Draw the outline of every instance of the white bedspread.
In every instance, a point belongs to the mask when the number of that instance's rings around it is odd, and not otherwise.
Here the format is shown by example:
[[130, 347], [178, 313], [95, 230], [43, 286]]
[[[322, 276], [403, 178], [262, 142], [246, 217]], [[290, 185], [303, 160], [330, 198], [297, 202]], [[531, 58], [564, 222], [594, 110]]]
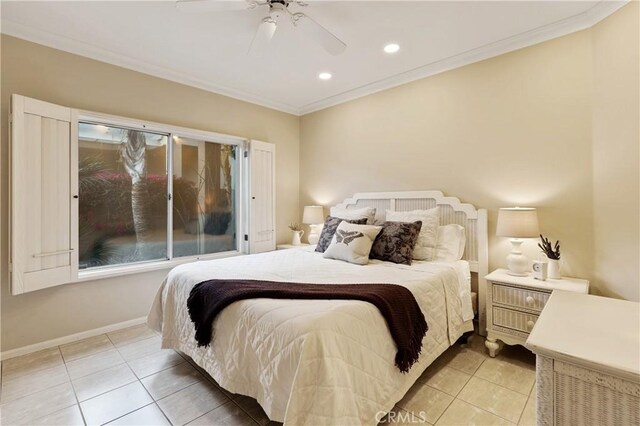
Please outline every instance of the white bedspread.
[[[389, 411], [404, 395], [428, 365], [464, 332], [472, 329], [470, 306], [468, 264], [463, 261], [452, 263], [417, 262], [410, 266], [375, 261], [365, 267], [328, 259], [310, 250], [295, 249], [186, 264], [175, 268], [169, 273], [158, 292], [148, 318], [149, 326], [162, 332], [162, 347], [178, 349], [190, 356], [227, 390], [256, 398], [271, 419], [293, 425], [354, 424], [377, 424], [382, 411]], [[372, 304], [350, 300], [295, 300], [251, 299], [234, 303], [221, 312], [214, 322], [214, 337], [209, 347], [198, 349], [194, 337], [194, 329], [185, 304], [194, 284], [213, 278], [241, 278], [314, 283], [391, 283], [403, 285], [412, 291], [426, 318], [429, 329], [424, 339], [421, 355], [408, 374], [402, 374], [394, 364], [396, 347], [383, 317]]]

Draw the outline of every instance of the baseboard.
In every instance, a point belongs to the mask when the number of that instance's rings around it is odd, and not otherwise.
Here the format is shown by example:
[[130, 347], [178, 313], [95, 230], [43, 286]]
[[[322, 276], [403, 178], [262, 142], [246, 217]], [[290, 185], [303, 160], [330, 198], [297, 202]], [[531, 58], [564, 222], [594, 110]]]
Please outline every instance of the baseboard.
[[19, 356], [24, 355], [57, 346], [96, 336], [102, 334], [111, 332], [129, 327], [146, 323], [146, 316], [97, 328], [73, 334], [18, 348], [0, 352], [0, 359], [2, 361]]

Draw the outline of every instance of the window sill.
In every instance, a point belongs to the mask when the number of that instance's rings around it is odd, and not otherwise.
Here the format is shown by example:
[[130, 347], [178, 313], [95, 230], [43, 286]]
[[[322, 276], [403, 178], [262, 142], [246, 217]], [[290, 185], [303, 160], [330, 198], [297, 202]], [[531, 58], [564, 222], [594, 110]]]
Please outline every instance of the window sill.
[[77, 282], [83, 282], [110, 278], [134, 274], [149, 272], [166, 269], [170, 269], [183, 264], [199, 261], [205, 261], [239, 256], [245, 254], [238, 251], [225, 252], [199, 256], [182, 257], [177, 259], [148, 262], [138, 264], [109, 267], [93, 270], [87, 270], [79, 271]]

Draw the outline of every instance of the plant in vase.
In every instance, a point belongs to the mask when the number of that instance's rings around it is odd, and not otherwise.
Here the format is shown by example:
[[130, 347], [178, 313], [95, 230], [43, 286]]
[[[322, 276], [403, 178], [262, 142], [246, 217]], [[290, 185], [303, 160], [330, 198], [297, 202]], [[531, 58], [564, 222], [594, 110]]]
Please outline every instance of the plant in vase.
[[541, 241], [538, 245], [542, 251], [548, 259], [548, 277], [551, 279], [561, 279], [560, 268], [560, 245], [558, 240], [553, 246], [550, 241], [542, 235], [540, 235]]
[[292, 233], [292, 245], [297, 246], [302, 244], [301, 241], [302, 236], [304, 232], [301, 225], [297, 223], [292, 223], [289, 225], [289, 229], [291, 229]]

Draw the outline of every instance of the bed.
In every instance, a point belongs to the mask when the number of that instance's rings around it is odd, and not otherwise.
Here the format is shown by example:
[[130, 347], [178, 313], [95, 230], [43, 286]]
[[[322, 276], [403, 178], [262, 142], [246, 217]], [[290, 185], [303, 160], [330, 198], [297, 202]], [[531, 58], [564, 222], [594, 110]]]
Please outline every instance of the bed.
[[[467, 245], [463, 260], [452, 262], [415, 262], [410, 266], [376, 261], [364, 266], [324, 258], [312, 248], [285, 250], [181, 265], [170, 272], [159, 289], [148, 318], [149, 326], [161, 332], [163, 347], [182, 351], [208, 372], [221, 386], [231, 392], [250, 396], [256, 399], [271, 419], [293, 425], [312, 424], [377, 424], [382, 414], [392, 409], [427, 367], [465, 332], [473, 329], [470, 293], [470, 275], [473, 271], [481, 277], [486, 267], [486, 212], [435, 191], [405, 193], [377, 193], [357, 194], [340, 205], [347, 208], [373, 206], [383, 214], [385, 210], [405, 211], [441, 206], [441, 224], [460, 223], [467, 229]], [[299, 300], [251, 299], [234, 303], [221, 312], [214, 322], [214, 337], [209, 347], [198, 347], [194, 338], [194, 328], [185, 306], [191, 288], [198, 283], [213, 278], [231, 279], [238, 278], [278, 281], [337, 284], [344, 283], [388, 283], [403, 285], [412, 292], [430, 327], [424, 338], [420, 358], [405, 375], [394, 364], [396, 348], [383, 318], [373, 305], [355, 300]]]

